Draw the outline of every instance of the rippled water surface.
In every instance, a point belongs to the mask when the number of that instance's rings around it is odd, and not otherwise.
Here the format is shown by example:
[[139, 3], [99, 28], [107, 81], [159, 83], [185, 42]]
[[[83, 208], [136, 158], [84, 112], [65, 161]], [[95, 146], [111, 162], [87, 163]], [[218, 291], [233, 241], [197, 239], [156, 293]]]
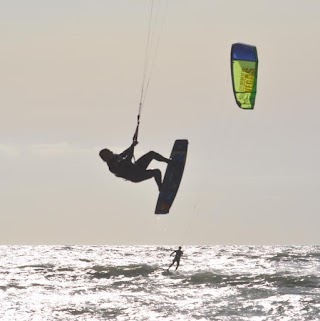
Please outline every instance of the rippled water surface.
[[320, 320], [320, 246], [185, 246], [181, 264], [176, 273], [173, 267], [169, 274], [166, 270], [171, 261], [170, 254], [177, 247], [158, 246], [0, 246], [0, 321], [60, 320], [220, 320]]

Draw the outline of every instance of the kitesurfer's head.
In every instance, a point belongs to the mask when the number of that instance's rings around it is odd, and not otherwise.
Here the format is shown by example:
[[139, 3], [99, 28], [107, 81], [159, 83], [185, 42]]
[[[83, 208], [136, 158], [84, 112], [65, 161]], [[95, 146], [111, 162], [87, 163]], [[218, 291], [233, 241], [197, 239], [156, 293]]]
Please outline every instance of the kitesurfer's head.
[[179, 246], [179, 249], [181, 249], [181, 246]]
[[107, 162], [112, 159], [114, 155], [113, 152], [107, 149], [104, 149], [100, 151], [99, 154], [99, 155], [103, 161], [104, 160], [106, 162]]

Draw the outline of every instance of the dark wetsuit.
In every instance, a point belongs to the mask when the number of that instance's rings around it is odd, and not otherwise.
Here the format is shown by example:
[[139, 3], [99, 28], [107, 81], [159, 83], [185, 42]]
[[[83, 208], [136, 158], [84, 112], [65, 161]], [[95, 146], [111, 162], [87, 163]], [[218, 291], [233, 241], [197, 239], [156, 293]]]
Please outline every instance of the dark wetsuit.
[[179, 249], [172, 252], [171, 255], [175, 253], [175, 256], [172, 263], [169, 267], [168, 269], [169, 271], [169, 269], [175, 262], [177, 263], [176, 270], [178, 269], [180, 263], [180, 259], [183, 254], [183, 251], [180, 250], [180, 247]]
[[140, 182], [154, 177], [160, 190], [161, 184], [161, 171], [158, 169], [153, 169], [148, 170], [147, 168], [152, 160], [155, 160], [163, 162], [168, 162], [168, 159], [155, 152], [151, 151], [144, 155], [140, 158], [134, 163], [132, 161], [134, 149], [133, 143], [130, 147], [120, 154], [114, 154], [113, 158], [107, 162], [110, 171], [118, 177], [123, 178], [132, 182]]

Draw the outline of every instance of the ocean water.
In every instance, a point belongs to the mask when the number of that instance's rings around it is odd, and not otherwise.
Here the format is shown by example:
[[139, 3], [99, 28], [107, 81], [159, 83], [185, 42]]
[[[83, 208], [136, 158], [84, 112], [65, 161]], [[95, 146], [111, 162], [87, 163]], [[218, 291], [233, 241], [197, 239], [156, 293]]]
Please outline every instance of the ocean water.
[[184, 253], [178, 270], [171, 269], [170, 273], [165, 271], [173, 259], [169, 255], [178, 246], [0, 246], [0, 321], [70, 320], [136, 320], [257, 320], [320, 320], [320, 246], [183, 246]]

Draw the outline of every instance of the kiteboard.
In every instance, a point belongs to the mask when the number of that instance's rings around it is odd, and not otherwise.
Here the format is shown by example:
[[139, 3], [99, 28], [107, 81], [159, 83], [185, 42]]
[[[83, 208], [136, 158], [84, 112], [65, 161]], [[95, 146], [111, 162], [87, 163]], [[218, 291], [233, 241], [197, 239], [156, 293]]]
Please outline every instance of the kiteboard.
[[186, 161], [188, 146], [188, 140], [184, 139], [179, 139], [181, 140], [176, 140], [172, 149], [170, 157], [171, 161], [167, 166], [161, 189], [159, 194], [155, 211], [155, 214], [168, 214], [171, 207], [175, 198], [180, 185], [183, 174]]

